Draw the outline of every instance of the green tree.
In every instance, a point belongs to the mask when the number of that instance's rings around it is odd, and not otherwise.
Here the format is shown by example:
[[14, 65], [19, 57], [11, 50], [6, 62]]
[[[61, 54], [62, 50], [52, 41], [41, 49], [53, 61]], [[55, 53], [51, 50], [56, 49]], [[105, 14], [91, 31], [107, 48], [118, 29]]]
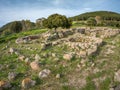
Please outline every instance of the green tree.
[[55, 14], [51, 15], [46, 19], [43, 21], [43, 26], [51, 29], [54, 28], [55, 30], [59, 27], [66, 28], [70, 28], [70, 27], [72, 24], [70, 20], [69, 19], [68, 20], [66, 16], [58, 14]]
[[8, 35], [12, 34], [11, 30], [9, 29], [5, 30], [2, 32], [2, 35]]
[[22, 25], [20, 21], [15, 21], [11, 23], [10, 29], [12, 32], [19, 33], [21, 30], [22, 32]]
[[91, 17], [89, 19], [88, 17], [87, 24], [87, 25], [91, 26], [95, 26], [97, 23], [95, 19], [96, 18]]
[[31, 30], [29, 29], [34, 29], [35, 27], [35, 23], [34, 23], [29, 20], [23, 20], [21, 21], [22, 25], [22, 31]]

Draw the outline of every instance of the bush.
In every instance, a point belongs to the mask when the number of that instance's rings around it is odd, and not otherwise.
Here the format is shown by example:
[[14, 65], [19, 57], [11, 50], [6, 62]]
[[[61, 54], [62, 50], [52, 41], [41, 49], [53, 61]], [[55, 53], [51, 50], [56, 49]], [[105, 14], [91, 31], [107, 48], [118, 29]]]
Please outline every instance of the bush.
[[91, 17], [89, 19], [88, 17], [87, 24], [87, 25], [91, 26], [95, 26], [97, 23], [95, 19], [96, 18]]
[[11, 23], [10, 29], [12, 32], [19, 33], [21, 30], [22, 32], [22, 25], [20, 21], [13, 21], [15, 22]]
[[10, 35], [12, 33], [10, 29], [3, 31], [2, 35]]
[[72, 24], [71, 20], [66, 18], [66, 16], [57, 14], [52, 14], [54, 15], [51, 15], [46, 19], [43, 21], [43, 26], [51, 29], [54, 28], [55, 28], [56, 31], [56, 28], [60, 27], [65, 28], [69, 28]]

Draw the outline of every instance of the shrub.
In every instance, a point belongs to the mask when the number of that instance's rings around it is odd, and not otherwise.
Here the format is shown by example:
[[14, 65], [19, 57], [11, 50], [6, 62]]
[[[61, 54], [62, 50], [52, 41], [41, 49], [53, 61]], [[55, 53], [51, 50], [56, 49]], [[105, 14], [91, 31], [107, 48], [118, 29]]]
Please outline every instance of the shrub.
[[60, 27], [65, 28], [69, 28], [72, 24], [69, 18], [68, 20], [67, 17], [63, 15], [56, 14], [52, 14], [54, 15], [51, 15], [46, 19], [43, 21], [43, 26], [51, 29], [54, 28], [55, 28], [56, 31], [56, 28]]
[[91, 17], [89, 19], [88, 17], [87, 24], [87, 25], [91, 26], [95, 26], [97, 23], [95, 19], [96, 18]]

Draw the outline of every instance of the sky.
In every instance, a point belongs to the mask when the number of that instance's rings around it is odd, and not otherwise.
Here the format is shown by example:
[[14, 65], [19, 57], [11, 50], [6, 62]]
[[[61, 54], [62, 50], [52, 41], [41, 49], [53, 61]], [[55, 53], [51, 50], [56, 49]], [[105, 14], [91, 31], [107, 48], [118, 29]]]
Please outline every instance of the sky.
[[69, 17], [81, 14], [82, 13], [94, 11], [111, 11], [120, 13], [120, 0], [0, 0], [0, 27], [5, 24], [12, 21], [17, 20], [21, 20], [26, 19], [30, 20], [34, 22], [36, 21], [36, 19], [43, 17], [47, 18], [48, 16], [52, 14], [57, 13], [64, 15], [67, 15], [65, 16]]

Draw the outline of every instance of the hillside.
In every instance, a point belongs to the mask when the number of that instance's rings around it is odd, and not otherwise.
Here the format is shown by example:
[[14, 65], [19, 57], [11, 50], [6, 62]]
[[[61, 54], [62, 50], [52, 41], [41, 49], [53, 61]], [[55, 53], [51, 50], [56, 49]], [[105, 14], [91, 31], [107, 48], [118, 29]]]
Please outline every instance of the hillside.
[[0, 56], [0, 89], [3, 88], [10, 90], [20, 90], [25, 88], [28, 90], [97, 90], [106, 90], [119, 88], [120, 76], [118, 75], [120, 70], [120, 65], [119, 61], [120, 59], [119, 55], [120, 49], [119, 51], [120, 41], [120, 30], [118, 29], [113, 29], [105, 27], [103, 28], [99, 27], [93, 28], [92, 29], [88, 27], [87, 28], [81, 27], [82, 28], [66, 29], [62, 29], [55, 32], [47, 30], [33, 30], [19, 33], [0, 38], [4, 42], [0, 42], [0, 51], [1, 49]]
[[[85, 19], [82, 21], [73, 21], [72, 23], [65, 16], [62, 20], [60, 15], [55, 14], [51, 16], [53, 18], [45, 19], [44, 23], [47, 27], [43, 29], [35, 29], [36, 25], [28, 20], [14, 21], [5, 25], [1, 29], [2, 33], [0, 37], [0, 90], [120, 90], [120, 35], [120, 31], [119, 27], [120, 25], [119, 20], [115, 19], [119, 14], [112, 12], [105, 12], [96, 12], [81, 14], [86, 17], [90, 17], [89, 20], [90, 24], [92, 19], [95, 24], [90, 26], [87, 24]], [[94, 17], [98, 14], [105, 18], [103, 25], [98, 27], [98, 24]], [[43, 24], [40, 18], [37, 23], [38, 26]], [[70, 27], [72, 28], [65, 28], [65, 23], [67, 27], [69, 23]], [[104, 27], [104, 25], [109, 25], [108, 27]], [[109, 26], [112, 25], [112, 27]], [[49, 25], [48, 23], [49, 20]]]
[[102, 17], [103, 20], [113, 20], [120, 21], [120, 14], [118, 13], [107, 11], [98, 11], [94, 12], [89, 12], [85, 13], [72, 17], [69, 18], [72, 19], [74, 21], [78, 20], [76, 21], [81, 20], [86, 20], [90, 17], [94, 17], [98, 16]]
[[34, 23], [29, 20], [24, 20], [20, 21], [13, 21], [8, 23], [4, 25], [0, 28], [0, 34], [5, 35], [13, 34], [14, 33], [18, 33], [22, 31], [34, 29], [35, 27], [35, 23]]

